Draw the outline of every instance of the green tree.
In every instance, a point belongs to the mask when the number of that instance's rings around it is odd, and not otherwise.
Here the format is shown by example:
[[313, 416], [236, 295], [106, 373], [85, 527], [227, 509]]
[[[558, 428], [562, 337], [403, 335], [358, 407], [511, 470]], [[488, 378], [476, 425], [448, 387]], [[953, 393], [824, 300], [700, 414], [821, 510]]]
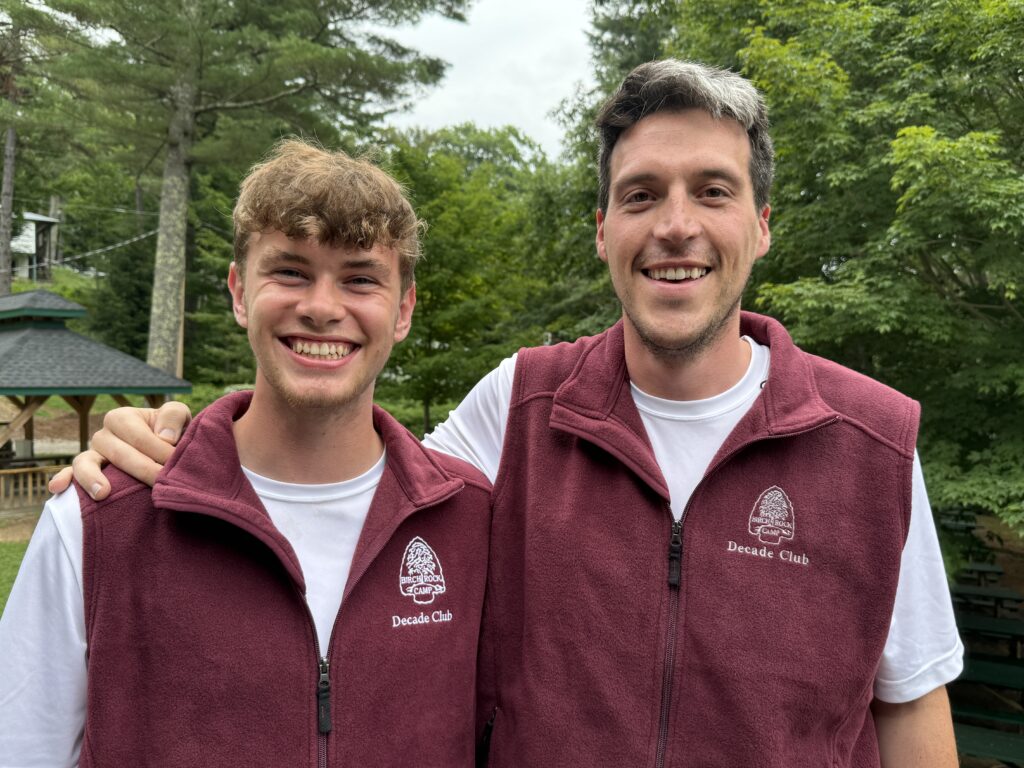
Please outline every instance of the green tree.
[[512, 129], [484, 131], [469, 124], [430, 133], [418, 131], [395, 136], [383, 164], [408, 186], [418, 213], [429, 225], [423, 241], [423, 259], [417, 267], [417, 304], [410, 336], [396, 348], [380, 384], [381, 397], [410, 397], [421, 404], [425, 432], [433, 426], [432, 406], [459, 400], [489, 369], [524, 343], [536, 343], [540, 333], [523, 325], [521, 314], [531, 285], [524, 273], [523, 243], [525, 191], [542, 156], [537, 148]]
[[[731, 1], [721, 4], [680, 3], [679, 35], [668, 52], [741, 68], [765, 90], [771, 107], [779, 168], [773, 199], [773, 249], [756, 270], [750, 293], [755, 305], [784, 319], [798, 343], [881, 379], [921, 400], [923, 407], [920, 446], [934, 506], [961, 506], [998, 515], [1019, 530], [1024, 529], [1024, 307], [1020, 292], [1024, 276], [1024, 102], [1019, 47], [1024, 31], [1024, 4], [1018, 0], [931, 3], [924, 0], [768, 3]], [[724, 10], [740, 23], [723, 25], [717, 15]]]
[[33, 70], [46, 55], [41, 38], [52, 34], [60, 25], [47, 14], [29, 4], [0, 0], [0, 125], [3, 131], [3, 168], [0, 183], [0, 296], [10, 293], [13, 276], [11, 246], [16, 209], [14, 197], [18, 135], [26, 122], [25, 101], [32, 102], [37, 98], [33, 91], [41, 84], [33, 76]]
[[65, 46], [50, 73], [94, 106], [92, 117], [104, 117], [111, 135], [123, 137], [139, 157], [163, 156], [148, 352], [148, 362], [170, 372], [181, 374], [186, 248], [192, 167], [216, 148], [244, 146], [246, 135], [238, 129], [258, 124], [263, 135], [269, 118], [282, 128], [331, 137], [333, 124], [360, 130], [418, 88], [436, 82], [443, 73], [443, 62], [406, 48], [375, 30], [416, 20], [432, 11], [460, 19], [467, 0], [390, 0], [369, 4], [336, 0], [313, 2], [290, 0], [274, 3], [225, 3], [212, 0], [172, 0], [142, 3], [117, 0], [51, 0], [48, 6], [72, 19], [91, 43]]

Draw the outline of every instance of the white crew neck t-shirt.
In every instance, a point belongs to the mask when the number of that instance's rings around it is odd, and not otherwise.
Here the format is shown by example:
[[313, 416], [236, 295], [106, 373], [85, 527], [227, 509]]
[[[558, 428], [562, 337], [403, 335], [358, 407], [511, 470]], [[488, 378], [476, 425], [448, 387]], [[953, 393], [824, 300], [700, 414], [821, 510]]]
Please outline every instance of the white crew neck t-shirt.
[[308, 604], [315, 624], [321, 656], [326, 655], [334, 622], [339, 612], [357, 544], [375, 492], [385, 466], [383, 454], [373, 467], [358, 477], [342, 482], [326, 484], [299, 484], [276, 481], [242, 468], [278, 530], [289, 542], [297, 556], [306, 582]]

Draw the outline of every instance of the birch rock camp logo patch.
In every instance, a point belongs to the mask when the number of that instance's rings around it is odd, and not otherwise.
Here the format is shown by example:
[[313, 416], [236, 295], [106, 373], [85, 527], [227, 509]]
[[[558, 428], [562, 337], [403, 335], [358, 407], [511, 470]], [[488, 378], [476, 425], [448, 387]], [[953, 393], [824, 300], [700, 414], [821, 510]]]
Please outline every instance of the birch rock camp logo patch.
[[432, 548], [421, 538], [417, 536], [411, 539], [404, 552], [399, 581], [401, 595], [412, 597], [416, 604], [431, 604], [437, 595], [443, 594], [447, 589], [440, 562]]
[[748, 529], [750, 534], [756, 535], [761, 543], [777, 545], [784, 539], [788, 541], [793, 539], [795, 531], [795, 519], [792, 503], [784, 491], [777, 486], [772, 486], [763, 492], [756, 501], [750, 515]]
[[778, 486], [772, 486], [760, 494], [750, 513], [748, 523], [748, 533], [757, 537], [758, 541], [752, 545], [742, 544], [732, 540], [726, 541], [726, 552], [730, 554], [740, 554], [771, 562], [782, 562], [793, 565], [809, 566], [811, 561], [806, 552], [795, 552], [790, 549], [775, 549], [779, 544], [792, 542], [795, 535], [795, 514], [791, 501], [785, 492]]

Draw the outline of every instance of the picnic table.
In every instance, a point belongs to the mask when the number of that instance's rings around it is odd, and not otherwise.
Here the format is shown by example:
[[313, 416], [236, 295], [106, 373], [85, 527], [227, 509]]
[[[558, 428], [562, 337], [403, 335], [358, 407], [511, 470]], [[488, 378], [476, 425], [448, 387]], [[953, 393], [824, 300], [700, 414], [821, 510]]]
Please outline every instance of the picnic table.
[[962, 583], [986, 584], [993, 585], [1004, 573], [1003, 568], [995, 563], [983, 562], [969, 562], [957, 573], [957, 580]]
[[962, 635], [969, 635], [1010, 641], [1013, 657], [1020, 658], [1024, 639], [1024, 620], [1014, 618], [996, 617], [963, 611], [957, 614], [956, 624]]
[[955, 584], [951, 590], [954, 601], [962, 606], [968, 606], [974, 608], [992, 609], [997, 617], [1002, 611], [1015, 610], [1024, 602], [1024, 595], [1014, 589], [1006, 587], [986, 585]]

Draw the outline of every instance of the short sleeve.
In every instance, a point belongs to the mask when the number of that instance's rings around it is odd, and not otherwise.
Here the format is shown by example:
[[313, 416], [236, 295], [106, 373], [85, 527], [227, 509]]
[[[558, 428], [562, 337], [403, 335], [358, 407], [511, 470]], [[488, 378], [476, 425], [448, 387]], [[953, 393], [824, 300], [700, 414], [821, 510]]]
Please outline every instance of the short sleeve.
[[459, 458], [477, 467], [493, 483], [497, 476], [512, 393], [516, 360], [515, 354], [502, 362], [475, 385], [455, 410], [451, 411], [446, 421], [438, 425], [422, 442], [427, 447]]
[[875, 681], [875, 696], [888, 703], [901, 703], [913, 700], [955, 679], [962, 672], [964, 649], [957, 631], [947, 579], [919, 459], [915, 452], [913, 469], [912, 504], [910, 526], [901, 561], [901, 569], [890, 630]]

